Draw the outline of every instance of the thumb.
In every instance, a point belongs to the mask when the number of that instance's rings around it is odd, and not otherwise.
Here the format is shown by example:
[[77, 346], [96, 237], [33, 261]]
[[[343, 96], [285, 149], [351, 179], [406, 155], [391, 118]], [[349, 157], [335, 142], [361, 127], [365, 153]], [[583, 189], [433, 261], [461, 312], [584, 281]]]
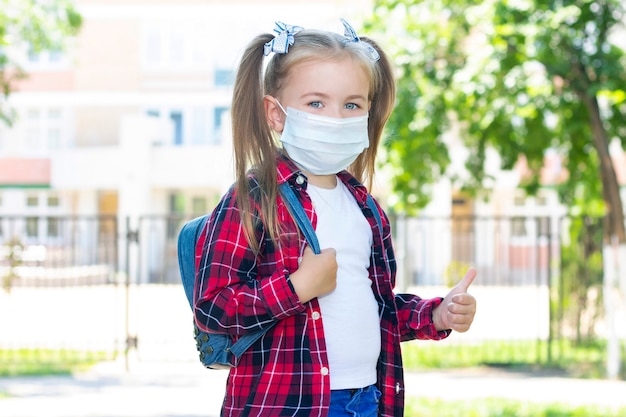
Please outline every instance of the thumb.
[[461, 281], [456, 285], [454, 289], [455, 291], [454, 292], [458, 294], [459, 293], [467, 292], [467, 291], [469, 287], [473, 282], [477, 274], [477, 272], [474, 268], [470, 267], [466, 273]]

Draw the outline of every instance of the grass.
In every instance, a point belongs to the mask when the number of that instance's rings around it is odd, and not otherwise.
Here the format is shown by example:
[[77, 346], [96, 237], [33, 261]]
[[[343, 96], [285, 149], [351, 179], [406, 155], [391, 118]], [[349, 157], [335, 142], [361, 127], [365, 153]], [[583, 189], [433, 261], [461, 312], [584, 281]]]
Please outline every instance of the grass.
[[626, 408], [613, 409], [599, 406], [571, 406], [559, 403], [545, 404], [499, 399], [470, 400], [466, 401], [454, 401], [434, 399], [422, 399], [408, 398], [404, 415], [412, 417], [428, 417], [432, 416], [443, 417], [456, 417], [460, 416], [469, 417], [618, 417], [626, 415]]
[[[466, 368], [485, 366], [504, 367], [514, 369], [541, 369], [560, 372], [568, 376], [580, 378], [603, 378], [605, 373], [605, 358], [606, 348], [603, 342], [592, 342], [579, 345], [575, 345], [568, 341], [553, 342], [550, 346], [546, 341], [491, 341], [477, 344], [451, 345], [436, 342], [416, 341], [402, 344], [404, 366], [408, 370]], [[622, 378], [626, 379], [626, 374], [621, 374]], [[626, 370], [626, 366], [622, 366], [622, 370]], [[626, 353], [621, 356], [626, 357]]]
[[71, 350], [27, 349], [13, 349], [11, 350], [0, 350], [0, 377], [23, 376], [58, 375], [70, 374], [73, 372], [86, 369], [101, 361], [112, 359], [113, 353], [97, 352], [87, 352]]

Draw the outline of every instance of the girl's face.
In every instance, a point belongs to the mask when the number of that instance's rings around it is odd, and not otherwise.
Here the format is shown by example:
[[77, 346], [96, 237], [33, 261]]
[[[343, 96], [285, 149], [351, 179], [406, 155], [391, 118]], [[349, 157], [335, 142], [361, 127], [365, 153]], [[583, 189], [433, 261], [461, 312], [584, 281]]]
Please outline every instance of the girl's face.
[[[370, 82], [368, 73], [356, 62], [348, 56], [339, 60], [320, 59], [298, 63], [292, 67], [278, 99], [284, 108], [290, 107], [310, 113], [329, 117], [342, 118], [352, 117], [365, 115], [369, 111], [370, 103], [368, 99]], [[278, 108], [271, 106], [277, 112], [267, 115], [274, 130], [281, 133], [285, 118], [284, 113]]]

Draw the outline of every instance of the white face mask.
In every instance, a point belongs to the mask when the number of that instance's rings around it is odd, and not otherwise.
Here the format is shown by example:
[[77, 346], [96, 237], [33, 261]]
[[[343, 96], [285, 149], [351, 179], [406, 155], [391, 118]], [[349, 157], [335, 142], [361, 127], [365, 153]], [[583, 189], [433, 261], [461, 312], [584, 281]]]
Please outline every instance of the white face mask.
[[368, 125], [368, 114], [361, 116], [346, 118], [335, 118], [316, 115], [288, 107], [286, 112], [278, 102], [277, 102], [286, 115], [286, 119], [280, 140], [289, 156], [301, 169], [316, 175], [322, 175], [335, 174], [345, 169], [369, 146]]

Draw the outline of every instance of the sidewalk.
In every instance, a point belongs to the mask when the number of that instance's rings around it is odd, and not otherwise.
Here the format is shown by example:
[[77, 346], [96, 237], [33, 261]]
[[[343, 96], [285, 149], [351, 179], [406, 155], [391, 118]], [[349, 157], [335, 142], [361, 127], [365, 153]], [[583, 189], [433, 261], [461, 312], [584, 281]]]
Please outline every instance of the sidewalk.
[[[83, 374], [71, 376], [0, 378], [0, 417], [218, 417], [223, 394], [226, 371], [206, 370], [196, 363], [146, 364], [133, 365], [131, 372], [126, 372], [120, 364], [101, 365]], [[409, 373], [406, 377], [407, 396], [452, 399], [458, 400], [496, 397], [537, 402], [561, 402], [573, 405], [596, 404], [607, 406], [626, 406], [626, 381], [585, 380], [507, 372], [499, 370], [470, 369], [466, 370]]]

